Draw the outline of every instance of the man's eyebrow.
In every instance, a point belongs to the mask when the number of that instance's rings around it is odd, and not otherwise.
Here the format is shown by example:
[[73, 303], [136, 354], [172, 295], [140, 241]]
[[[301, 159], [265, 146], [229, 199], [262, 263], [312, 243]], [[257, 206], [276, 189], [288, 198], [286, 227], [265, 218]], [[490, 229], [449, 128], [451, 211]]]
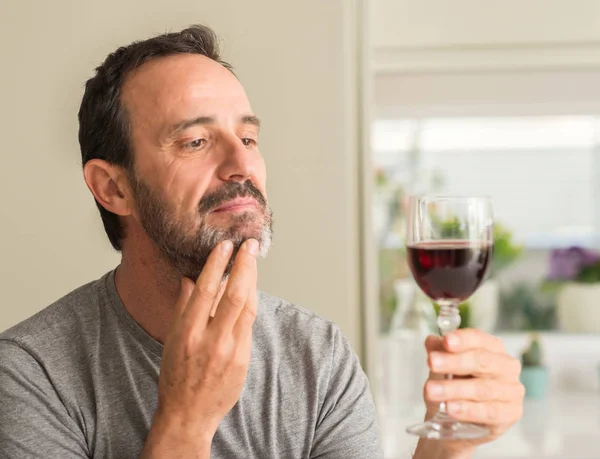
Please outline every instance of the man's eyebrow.
[[241, 119], [242, 124], [250, 124], [255, 126], [260, 129], [261, 125], [261, 121], [260, 120], [257, 116], [253, 115], [243, 115]]
[[214, 124], [216, 121], [214, 117], [201, 116], [196, 118], [181, 121], [172, 125], [167, 128], [167, 136], [172, 136], [183, 130], [196, 125]]
[[[202, 116], [195, 118], [181, 121], [172, 125], [168, 127], [166, 131], [168, 138], [190, 127], [197, 125], [215, 124], [217, 120], [213, 117], [207, 116]], [[260, 120], [257, 116], [253, 115], [245, 115], [240, 118], [241, 124], [248, 124], [256, 126], [258, 128], [260, 128], [261, 124]]]

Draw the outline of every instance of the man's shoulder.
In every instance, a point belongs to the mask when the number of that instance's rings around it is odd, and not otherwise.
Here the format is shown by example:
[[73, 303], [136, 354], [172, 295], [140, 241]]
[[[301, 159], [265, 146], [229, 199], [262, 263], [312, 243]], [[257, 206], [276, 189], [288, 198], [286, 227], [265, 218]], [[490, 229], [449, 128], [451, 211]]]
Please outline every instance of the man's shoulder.
[[300, 350], [321, 355], [326, 349], [330, 349], [337, 340], [344, 338], [338, 326], [334, 323], [305, 308], [275, 296], [260, 292], [259, 297], [259, 311], [255, 327], [255, 335], [261, 343], [273, 348], [278, 353], [287, 350], [294, 353]]
[[262, 321], [270, 325], [287, 329], [292, 328], [298, 328], [312, 332], [325, 333], [338, 332], [339, 330], [336, 324], [299, 305], [295, 304], [273, 295], [261, 291], [259, 294], [259, 308], [263, 308], [259, 313], [259, 317]]
[[96, 321], [105, 282], [106, 275], [99, 279], [88, 283], [77, 288], [25, 320], [0, 333], [0, 341], [11, 341], [27, 348], [55, 344], [59, 341], [72, 341], [73, 335], [84, 333], [84, 327]]

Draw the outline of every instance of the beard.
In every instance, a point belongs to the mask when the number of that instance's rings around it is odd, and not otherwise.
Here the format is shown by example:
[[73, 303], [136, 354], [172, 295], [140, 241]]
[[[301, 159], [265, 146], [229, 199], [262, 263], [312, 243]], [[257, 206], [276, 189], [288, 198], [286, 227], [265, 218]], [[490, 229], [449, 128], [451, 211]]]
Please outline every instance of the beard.
[[[230, 273], [236, 254], [246, 239], [253, 238], [259, 242], [259, 257], [264, 258], [267, 254], [271, 245], [272, 233], [272, 214], [263, 195], [250, 180], [243, 182], [228, 182], [214, 191], [206, 195], [200, 200], [197, 213], [193, 215], [177, 215], [175, 208], [158, 190], [150, 187], [138, 177], [131, 177], [132, 188], [141, 224], [147, 234], [157, 247], [165, 261], [181, 275], [196, 281], [205, 265], [210, 254], [219, 243], [226, 240], [232, 241], [234, 250], [224, 273], [224, 278]], [[253, 197], [257, 203], [256, 208], [244, 212], [231, 214], [226, 222], [210, 224], [207, 219], [214, 209], [237, 197]]]

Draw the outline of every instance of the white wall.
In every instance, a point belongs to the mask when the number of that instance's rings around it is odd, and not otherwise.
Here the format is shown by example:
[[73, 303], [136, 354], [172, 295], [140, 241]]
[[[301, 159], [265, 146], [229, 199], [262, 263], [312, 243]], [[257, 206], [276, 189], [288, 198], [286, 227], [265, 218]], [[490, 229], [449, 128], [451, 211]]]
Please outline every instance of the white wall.
[[456, 72], [492, 70], [553, 69], [596, 68], [600, 67], [600, 3], [595, 0], [507, 0], [492, 2], [472, 0], [372, 0], [373, 25], [370, 39], [373, 45], [372, 61], [374, 69], [381, 73], [398, 71], [415, 73], [452, 71]]
[[359, 304], [357, 186], [357, 138], [353, 125], [355, 121], [354, 1], [341, 0], [290, 2], [259, 0], [253, 1], [139, 0], [67, 1], [21, 0], [4, 3], [0, 20], [0, 54], [3, 60], [0, 75], [0, 122], [2, 165], [0, 169], [1, 286], [3, 297], [0, 312], [0, 330], [22, 320], [79, 285], [102, 275], [120, 261], [105, 238], [97, 211], [80, 173], [76, 115], [85, 80], [92, 75], [93, 68], [115, 47], [167, 30], [176, 30], [195, 22], [211, 25], [224, 40], [224, 57], [233, 63], [264, 126], [261, 147], [268, 163], [269, 193], [276, 220], [275, 243], [271, 254], [261, 267], [261, 288], [296, 302], [338, 323], [358, 351], [360, 343]]
[[373, 19], [375, 27], [371, 27], [373, 47], [442, 47], [479, 46], [484, 43], [500, 46], [535, 43], [539, 45], [558, 43], [586, 43], [600, 40], [600, 3], [595, 0], [513, 0], [491, 1], [469, 0], [373, 0]]

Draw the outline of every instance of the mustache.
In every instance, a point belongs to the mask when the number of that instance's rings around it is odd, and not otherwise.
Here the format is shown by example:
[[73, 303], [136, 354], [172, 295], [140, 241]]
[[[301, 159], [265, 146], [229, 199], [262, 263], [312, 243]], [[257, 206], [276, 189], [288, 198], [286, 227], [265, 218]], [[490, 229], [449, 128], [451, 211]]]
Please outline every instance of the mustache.
[[243, 198], [248, 197], [254, 198], [263, 208], [267, 207], [266, 199], [261, 192], [250, 180], [246, 180], [244, 183], [236, 182], [228, 182], [213, 192], [203, 197], [199, 203], [199, 211], [202, 213], [207, 213], [213, 209], [218, 207], [233, 199], [241, 197]]

